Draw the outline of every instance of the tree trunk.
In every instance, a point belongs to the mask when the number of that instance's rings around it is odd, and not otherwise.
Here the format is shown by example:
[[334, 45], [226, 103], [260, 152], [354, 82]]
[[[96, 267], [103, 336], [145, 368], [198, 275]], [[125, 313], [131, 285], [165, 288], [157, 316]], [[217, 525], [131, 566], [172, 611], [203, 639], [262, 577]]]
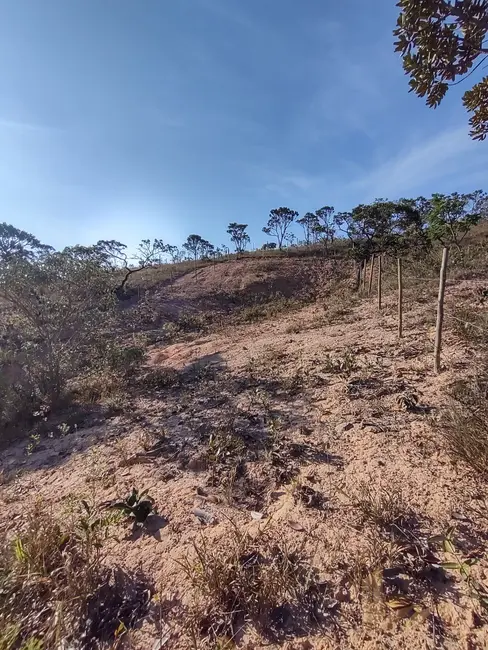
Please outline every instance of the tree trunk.
[[449, 250], [446, 246], [443, 250], [442, 262], [441, 266], [438, 297], [437, 316], [434, 352], [434, 369], [436, 373], [440, 373], [441, 363], [442, 332], [444, 315], [444, 305], [445, 287], [446, 279]]
[[126, 268], [126, 273], [121, 283], [115, 290], [115, 294], [117, 298], [121, 300], [125, 297], [126, 293], [126, 289], [125, 288], [127, 283], [130, 276], [137, 271], [141, 270], [142, 267], [138, 269], [134, 269]]

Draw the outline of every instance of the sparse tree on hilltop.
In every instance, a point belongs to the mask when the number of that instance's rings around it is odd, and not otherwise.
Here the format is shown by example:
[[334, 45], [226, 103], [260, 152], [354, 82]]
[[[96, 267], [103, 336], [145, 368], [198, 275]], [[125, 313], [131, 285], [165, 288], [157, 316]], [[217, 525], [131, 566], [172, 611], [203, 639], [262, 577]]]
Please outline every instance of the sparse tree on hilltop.
[[245, 232], [248, 226], [247, 224], [239, 224], [235, 222], [231, 222], [228, 227], [227, 232], [230, 236], [231, 241], [234, 243], [236, 253], [238, 254], [244, 252], [246, 246], [250, 241], [249, 235]]
[[[488, 32], [488, 1], [482, 0], [399, 0], [400, 13], [394, 33], [396, 37], [395, 50], [402, 54], [404, 71], [410, 78], [410, 90], [415, 92], [419, 97], [426, 97], [428, 106], [435, 108], [439, 105], [450, 87], [460, 82], [481, 66], [488, 55], [488, 48], [485, 40]], [[468, 112], [472, 114], [470, 118], [471, 134], [472, 139], [484, 140], [488, 133], [488, 75], [484, 77], [463, 94], [463, 103]]]
[[[117, 297], [122, 298], [126, 297], [126, 286], [130, 276], [160, 261], [161, 256], [166, 252], [166, 246], [162, 240], [158, 239], [150, 240], [145, 238], [140, 244], [136, 252], [136, 257], [130, 258], [127, 252], [127, 246], [115, 240], [99, 240], [94, 246], [84, 246], [78, 245], [71, 247], [67, 247], [63, 250], [63, 254], [80, 262], [89, 262], [107, 271], [123, 271], [124, 275], [120, 283], [114, 290]], [[138, 263], [134, 266], [130, 265], [131, 260]]]
[[315, 242], [316, 238], [318, 234], [320, 224], [317, 215], [308, 211], [302, 218], [296, 220], [298, 224], [302, 226], [304, 233], [305, 238], [305, 242], [307, 246]]
[[338, 213], [335, 218], [335, 223], [339, 230], [345, 233], [351, 242], [353, 257], [359, 261], [370, 259], [371, 255], [384, 252], [397, 252], [404, 244], [404, 238], [406, 231], [410, 232], [414, 229], [420, 232], [422, 227], [421, 220], [418, 213], [410, 203], [405, 201], [396, 202], [379, 199], [368, 205], [363, 204], [356, 207], [350, 212]]
[[193, 234], [188, 236], [187, 241], [183, 244], [183, 248], [184, 248], [190, 253], [192, 257], [195, 262], [200, 258], [207, 257], [211, 255], [214, 250], [214, 246], [209, 242], [201, 237], [200, 235]]
[[170, 256], [171, 260], [172, 263], [175, 264], [182, 261], [184, 254], [177, 246], [171, 245], [167, 245], [166, 247], [166, 251], [169, 256]]
[[203, 248], [204, 240], [201, 236], [194, 234], [188, 236], [187, 240], [183, 243], [183, 247], [191, 254], [195, 262], [201, 256]]
[[335, 234], [334, 217], [334, 207], [330, 206], [324, 206], [315, 212], [318, 224], [316, 230], [316, 234], [322, 241], [326, 247], [333, 243]]
[[452, 195], [434, 194], [430, 201], [430, 210], [427, 216], [428, 226], [428, 232], [431, 238], [446, 246], [454, 245], [459, 249], [462, 241], [472, 226], [476, 225], [486, 214], [487, 195], [479, 190], [469, 194], [452, 193]]
[[281, 207], [276, 209], [271, 210], [267, 225], [263, 228], [263, 232], [277, 239], [278, 247], [281, 251], [283, 243], [286, 239], [291, 225], [298, 215], [299, 213], [286, 207]]

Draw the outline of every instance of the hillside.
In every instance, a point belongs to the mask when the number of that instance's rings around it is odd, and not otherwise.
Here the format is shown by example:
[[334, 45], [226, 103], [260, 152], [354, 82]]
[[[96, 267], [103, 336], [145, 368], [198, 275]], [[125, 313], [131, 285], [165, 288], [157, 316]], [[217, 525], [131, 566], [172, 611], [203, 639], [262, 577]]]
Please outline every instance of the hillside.
[[[95, 642], [114, 644], [141, 650], [152, 648], [283, 648], [291, 650], [346, 648], [485, 648], [488, 628], [482, 605], [488, 586], [486, 484], [447, 435], [447, 416], [455, 418], [462, 436], [462, 410], [449, 394], [453, 385], [463, 381], [464, 401], [481, 399], [478, 389], [486, 367], [485, 245], [478, 234], [462, 264], [454, 256], [448, 279], [442, 373], [434, 374], [432, 357], [439, 255], [437, 250], [430, 261], [405, 260], [404, 338], [397, 339], [395, 260], [385, 260], [383, 308], [378, 310], [374, 294], [354, 290], [353, 264], [347, 259], [257, 257], [232, 260], [180, 273], [172, 281], [146, 282], [145, 293], [124, 308], [139, 328], [130, 335], [147, 344], [145, 361], [121, 396], [83, 421], [52, 420], [39, 438], [10, 445], [1, 455], [0, 526], [9, 539], [24, 530], [23, 554], [52, 543], [52, 516], [80, 536], [84, 554], [94, 541], [104, 544], [94, 555], [120, 596], [91, 588], [89, 606], [83, 614]], [[157, 510], [144, 527], [133, 529], [124, 521], [99, 518], [109, 505], [129, 494], [132, 488], [148, 490]], [[55, 634], [51, 621], [67, 588], [64, 582], [41, 609], [35, 602], [41, 586], [32, 578], [27, 596], [44, 634]], [[474, 455], [487, 461], [488, 444], [480, 439]], [[455, 568], [469, 558], [469, 578]], [[75, 560], [65, 539], [73, 580]]]

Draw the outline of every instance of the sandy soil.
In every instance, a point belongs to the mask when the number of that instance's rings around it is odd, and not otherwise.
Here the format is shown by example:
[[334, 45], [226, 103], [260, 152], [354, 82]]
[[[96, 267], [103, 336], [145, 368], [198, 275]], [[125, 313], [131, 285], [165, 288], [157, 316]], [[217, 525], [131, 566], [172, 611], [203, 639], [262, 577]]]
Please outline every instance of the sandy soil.
[[[153, 580], [165, 627], [170, 634], [165, 647], [183, 650], [192, 647], [188, 621], [198, 597], [178, 561], [195, 556], [193, 544], [205, 539], [208, 545], [225, 553], [236, 527], [255, 536], [263, 529], [281, 544], [298, 550], [318, 571], [333, 601], [330, 615], [319, 625], [275, 642], [265, 639], [250, 624], [238, 637], [240, 647], [257, 650], [263, 648], [312, 649], [488, 648], [488, 627], [477, 615], [477, 605], [458, 576], [451, 572], [429, 579], [404, 567], [394, 574], [394, 560], [389, 568], [397, 581], [395, 595], [402, 594], [416, 605], [420, 615], [400, 619], [361, 579], [355, 584], [353, 574], [383, 558], [376, 545], [385, 539], [355, 504], [370, 489], [396, 495], [405, 511], [402, 527], [405, 541], [424, 549], [429, 538], [454, 526], [458, 551], [464, 556], [472, 552], [483, 559], [472, 571], [488, 585], [486, 550], [488, 521], [472, 511], [485, 495], [465, 467], [453, 465], [431, 423], [445, 403], [445, 386], [473, 368], [473, 357], [453, 334], [446, 332], [443, 354], [444, 371], [439, 375], [433, 374], [433, 301], [407, 309], [403, 340], [397, 341], [394, 297], [387, 297], [381, 313], [372, 299], [351, 308], [344, 320], [330, 325], [323, 305], [317, 304], [271, 321], [236, 327], [190, 341], [150, 349], [149, 369], [172, 368], [186, 378], [182, 386], [157, 389], [150, 397], [131, 397], [133, 412], [112, 418], [109, 422], [47, 441], [29, 457], [20, 445], [1, 453], [6, 482], [0, 489], [0, 530], [12, 531], [25, 509], [44, 498], [60, 511], [72, 496], [84, 495], [99, 503], [120, 496], [133, 486], [148, 488], [166, 522], [162, 528], [135, 537], [123, 536], [107, 545], [107, 560], [132, 569], [139, 567]], [[230, 428], [247, 443], [245, 478], [225, 483], [226, 461], [209, 468], [201, 456], [211, 434]], [[148, 618], [130, 637], [131, 648], [147, 650], [159, 639], [158, 621]], [[286, 456], [273, 463], [268, 455], [255, 452], [263, 435], [269, 434], [270, 421]], [[448, 300], [468, 299], [476, 283], [467, 281], [448, 288]], [[164, 432], [166, 448], [161, 455], [147, 456], [144, 449]], [[206, 526], [191, 512], [196, 506], [212, 514], [213, 522]], [[299, 495], [316, 492], [320, 497], [318, 508]], [[406, 411], [401, 396], [416, 396], [416, 406]], [[449, 559], [440, 551], [439, 560]]]

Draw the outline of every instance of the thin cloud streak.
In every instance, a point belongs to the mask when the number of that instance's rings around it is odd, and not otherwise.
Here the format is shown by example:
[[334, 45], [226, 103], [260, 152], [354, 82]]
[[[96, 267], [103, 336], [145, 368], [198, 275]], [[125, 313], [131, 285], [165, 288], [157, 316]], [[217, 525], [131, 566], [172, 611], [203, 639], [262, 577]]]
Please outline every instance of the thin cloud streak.
[[54, 128], [49, 126], [39, 124], [6, 119], [0, 117], [0, 129], [6, 130], [26, 132], [30, 132], [47, 133], [52, 132], [58, 130]]
[[464, 126], [447, 130], [436, 136], [407, 148], [381, 163], [374, 169], [349, 184], [349, 189], [359, 192], [365, 196], [364, 200], [370, 200], [378, 196], [397, 197], [418, 191], [422, 188], [428, 186], [432, 187], [437, 182], [445, 181], [455, 176], [456, 185], [465, 185], [474, 174], [478, 175], [481, 167], [485, 168], [488, 161], [488, 151], [468, 137], [467, 127]]

